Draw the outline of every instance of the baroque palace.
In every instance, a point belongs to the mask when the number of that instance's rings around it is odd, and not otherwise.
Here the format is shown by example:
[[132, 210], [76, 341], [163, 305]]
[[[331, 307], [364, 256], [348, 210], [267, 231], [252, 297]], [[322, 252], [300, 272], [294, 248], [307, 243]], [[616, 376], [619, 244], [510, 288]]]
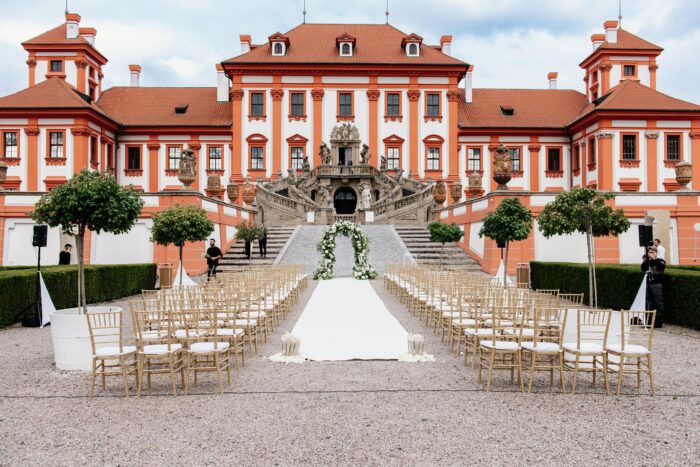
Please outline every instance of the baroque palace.
[[[103, 89], [104, 68], [109, 60], [98, 51], [95, 28], [81, 27], [79, 14], [67, 13], [63, 24], [21, 43], [27, 53], [28, 88], [0, 99], [0, 160], [8, 166], [0, 197], [1, 265], [34, 264], [30, 232], [33, 225], [27, 214], [40, 195], [85, 168], [110, 172], [123, 184], [142, 189], [146, 207], [134, 231], [122, 236], [90, 235], [90, 262], [161, 262], [174, 258], [172, 250], [149, 243], [150, 215], [174, 203], [194, 203], [206, 208], [217, 225], [214, 236], [224, 248], [233, 242], [237, 223], [254, 220], [265, 225], [323, 224], [342, 218], [371, 223], [422, 225], [434, 219], [458, 223], [466, 232], [460, 247], [491, 273], [497, 267], [498, 251], [492, 241], [478, 237], [481, 221], [506, 195], [519, 197], [535, 214], [559, 192], [583, 185], [615, 193], [614, 206], [623, 207], [634, 224], [654, 216], [656, 233], [667, 246], [671, 263], [695, 263], [695, 224], [700, 222], [698, 194], [700, 187], [700, 107], [657, 91], [657, 59], [663, 49], [625, 30], [615, 21], [605, 21], [602, 33], [591, 36], [592, 52], [579, 63], [584, 81], [581, 90], [557, 89], [557, 72], [543, 73], [543, 89], [473, 89], [474, 65], [451, 55], [451, 36], [441, 36], [439, 44], [426, 44], [421, 36], [383, 24], [302, 24], [257, 43], [248, 35], [240, 35], [240, 54], [216, 64], [217, 86], [198, 88], [140, 87], [141, 66], [130, 65], [131, 86]], [[533, 259], [585, 261], [584, 238], [574, 237], [546, 239], [537, 231], [512, 254], [512, 264]], [[596, 239], [597, 262], [637, 262], [641, 255], [634, 229], [618, 239]], [[495, 190], [494, 163], [497, 157], [510, 161], [509, 192]], [[186, 249], [186, 266], [194, 272], [203, 270], [200, 244]], [[177, 176], [181, 163], [196, 167], [192, 190], [184, 190]], [[48, 254], [56, 256], [62, 236], [52, 230]]]

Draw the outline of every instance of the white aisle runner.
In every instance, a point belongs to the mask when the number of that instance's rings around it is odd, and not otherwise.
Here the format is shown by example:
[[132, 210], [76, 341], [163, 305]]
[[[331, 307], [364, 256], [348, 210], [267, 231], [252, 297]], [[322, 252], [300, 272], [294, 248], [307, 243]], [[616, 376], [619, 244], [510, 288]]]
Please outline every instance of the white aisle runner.
[[396, 360], [407, 351], [407, 332], [386, 308], [368, 281], [356, 280], [352, 278], [337, 278], [325, 281], [320, 281], [291, 333], [300, 338], [300, 352], [311, 360], [318, 361], [341, 360]]

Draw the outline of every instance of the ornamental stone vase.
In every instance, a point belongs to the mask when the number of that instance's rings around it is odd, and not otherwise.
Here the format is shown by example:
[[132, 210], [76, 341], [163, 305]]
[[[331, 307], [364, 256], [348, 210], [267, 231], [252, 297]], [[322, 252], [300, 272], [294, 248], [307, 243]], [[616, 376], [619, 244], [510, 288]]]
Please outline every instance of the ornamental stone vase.
[[675, 166], [675, 175], [676, 181], [680, 186], [678, 191], [687, 191], [688, 189], [687, 185], [692, 179], [692, 163], [685, 161], [680, 161]]
[[217, 175], [212, 174], [207, 177], [207, 187], [206, 189], [209, 195], [210, 196], [215, 198], [220, 199], [222, 194], [223, 190], [220, 177]]
[[247, 178], [243, 186], [243, 190], [242, 194], [244, 203], [248, 205], [252, 205], [255, 198], [256, 193], [255, 186], [250, 183]]
[[190, 186], [196, 179], [196, 162], [193, 151], [189, 148], [184, 150], [182, 154], [178, 171], [178, 179], [184, 186], [184, 190], [191, 190]]
[[7, 175], [8, 166], [5, 162], [0, 162], [0, 191], [2, 191], [2, 185], [5, 183]]
[[455, 181], [450, 184], [450, 196], [453, 202], [454, 203], [458, 203], [462, 196], [462, 185], [459, 181]]
[[239, 185], [232, 182], [227, 185], [226, 191], [227, 189], [227, 194], [229, 198], [230, 203], [235, 204], [235, 203], [238, 199], [240, 193], [239, 186]]
[[507, 148], [501, 143], [495, 151], [493, 164], [494, 172], [493, 178], [498, 184], [496, 190], [504, 191], [508, 190], [507, 183], [512, 179], [512, 168], [510, 156]]
[[442, 206], [445, 201], [447, 197], [447, 188], [444, 181], [441, 177], [433, 188], [433, 194], [434, 200], [438, 206]]
[[468, 192], [470, 197], [477, 197], [483, 195], [482, 180], [482, 175], [478, 172], [474, 171], [469, 174], [468, 181]]

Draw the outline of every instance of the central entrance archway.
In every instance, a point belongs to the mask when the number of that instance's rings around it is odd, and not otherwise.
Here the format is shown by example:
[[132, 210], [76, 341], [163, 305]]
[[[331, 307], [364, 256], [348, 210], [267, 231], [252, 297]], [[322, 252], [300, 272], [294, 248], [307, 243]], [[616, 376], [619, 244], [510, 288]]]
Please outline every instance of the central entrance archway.
[[352, 188], [346, 187], [341, 187], [335, 192], [334, 199], [334, 206], [335, 210], [338, 215], [345, 215], [354, 214], [357, 206], [357, 197], [356, 193]]

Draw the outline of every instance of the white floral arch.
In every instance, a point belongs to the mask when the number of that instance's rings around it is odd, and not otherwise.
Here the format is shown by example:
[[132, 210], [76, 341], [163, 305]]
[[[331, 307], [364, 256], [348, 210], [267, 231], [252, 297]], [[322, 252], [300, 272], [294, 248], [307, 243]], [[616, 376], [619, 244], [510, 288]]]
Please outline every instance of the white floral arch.
[[317, 245], [317, 249], [322, 257], [318, 267], [314, 274], [314, 279], [326, 280], [333, 278], [333, 272], [336, 260], [335, 254], [336, 238], [338, 234], [349, 236], [354, 250], [354, 255], [353, 278], [360, 280], [374, 279], [377, 275], [377, 273], [369, 262], [368, 257], [369, 246], [367, 237], [359, 225], [348, 221], [338, 221], [325, 230], [321, 239]]

